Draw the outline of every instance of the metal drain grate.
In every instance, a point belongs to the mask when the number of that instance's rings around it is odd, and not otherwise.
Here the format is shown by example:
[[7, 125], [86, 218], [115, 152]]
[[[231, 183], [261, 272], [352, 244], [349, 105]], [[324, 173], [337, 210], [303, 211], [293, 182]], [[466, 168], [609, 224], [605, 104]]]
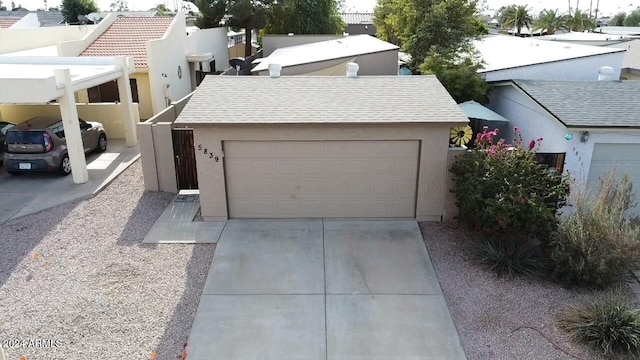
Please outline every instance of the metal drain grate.
[[199, 199], [199, 195], [197, 194], [180, 194], [175, 198], [174, 202], [197, 202]]

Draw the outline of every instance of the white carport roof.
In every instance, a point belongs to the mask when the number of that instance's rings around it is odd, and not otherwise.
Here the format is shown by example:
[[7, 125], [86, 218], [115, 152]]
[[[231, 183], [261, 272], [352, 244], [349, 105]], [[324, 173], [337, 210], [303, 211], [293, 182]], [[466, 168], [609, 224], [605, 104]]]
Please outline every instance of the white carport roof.
[[105, 58], [75, 57], [0, 56], [0, 90], [0, 103], [11, 104], [42, 104], [57, 100], [59, 104], [62, 121], [64, 128], [68, 155], [72, 170], [73, 181], [77, 184], [89, 181], [74, 93], [111, 81], [117, 80], [123, 112], [123, 119], [127, 145], [132, 147], [137, 144], [129, 80], [129, 75], [135, 71], [132, 57]]
[[75, 92], [117, 79], [125, 74], [129, 75], [135, 71], [130, 61], [125, 67], [118, 63], [123, 59], [113, 58], [45, 57], [6, 57], [0, 56], [0, 88], [12, 90], [0, 92], [0, 103], [46, 103], [63, 96], [65, 85], [55, 79], [55, 70], [64, 69], [69, 69], [71, 76], [71, 89]]

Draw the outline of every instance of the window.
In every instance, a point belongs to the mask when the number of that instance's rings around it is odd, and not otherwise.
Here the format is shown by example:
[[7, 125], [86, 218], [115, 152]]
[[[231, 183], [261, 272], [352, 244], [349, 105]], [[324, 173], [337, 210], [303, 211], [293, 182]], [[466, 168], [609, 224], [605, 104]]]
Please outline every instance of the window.
[[565, 153], [536, 153], [536, 161], [540, 164], [545, 168], [549, 169], [559, 174], [563, 173], [565, 158]]
[[[90, 104], [91, 103], [118, 102], [120, 101], [118, 89], [116, 81], [110, 81], [87, 90]], [[137, 103], [139, 102], [138, 95], [137, 87], [137, 83], [136, 79], [130, 79], [130, 84], [132, 95], [132, 100]]]

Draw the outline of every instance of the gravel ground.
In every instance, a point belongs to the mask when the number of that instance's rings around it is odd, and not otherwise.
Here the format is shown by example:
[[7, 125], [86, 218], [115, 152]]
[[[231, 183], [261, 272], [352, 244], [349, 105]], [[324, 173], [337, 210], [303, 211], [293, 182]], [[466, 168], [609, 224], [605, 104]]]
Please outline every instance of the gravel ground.
[[570, 343], [565, 334], [555, 327], [554, 320], [557, 312], [570, 304], [576, 304], [595, 296], [595, 292], [565, 289], [554, 283], [529, 279], [516, 279], [508, 280], [497, 278], [495, 274], [472, 263], [466, 256], [470, 240], [456, 224], [432, 223], [420, 223], [424, 239], [462, 343], [468, 359], [572, 359], [574, 358], [558, 350], [547, 340], [536, 331], [527, 328], [511, 332], [519, 326], [530, 326], [539, 329], [559, 346], [584, 359], [600, 359], [601, 357], [581, 345]]
[[9, 222], [0, 226], [0, 341], [12, 340], [51, 339], [58, 342], [56, 348], [5, 348], [9, 359], [17, 359], [24, 354], [28, 360], [43, 359], [150, 359], [152, 351], [157, 354], [156, 359], [176, 359], [181, 353], [188, 336], [215, 247], [211, 245], [144, 245], [140, 242], [172, 198], [172, 194], [144, 192], [141, 165], [137, 161], [99, 195], [87, 201], [68, 204]]

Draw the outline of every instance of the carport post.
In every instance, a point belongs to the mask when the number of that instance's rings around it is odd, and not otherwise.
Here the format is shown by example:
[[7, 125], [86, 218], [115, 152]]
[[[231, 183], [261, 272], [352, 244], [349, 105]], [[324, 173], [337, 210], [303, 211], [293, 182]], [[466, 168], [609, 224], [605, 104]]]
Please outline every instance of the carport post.
[[76, 184], [86, 183], [89, 179], [81, 133], [70, 71], [69, 69], [54, 69], [56, 82], [64, 84], [63, 91], [63, 95], [58, 99], [63, 125], [68, 154], [72, 171], [73, 182]]
[[137, 141], [136, 126], [134, 118], [133, 103], [128, 70], [129, 68], [129, 58], [125, 57], [117, 57], [117, 62], [120, 66], [122, 70], [122, 76], [117, 79], [117, 83], [124, 125], [126, 142], [127, 146], [132, 147], [137, 145]]

